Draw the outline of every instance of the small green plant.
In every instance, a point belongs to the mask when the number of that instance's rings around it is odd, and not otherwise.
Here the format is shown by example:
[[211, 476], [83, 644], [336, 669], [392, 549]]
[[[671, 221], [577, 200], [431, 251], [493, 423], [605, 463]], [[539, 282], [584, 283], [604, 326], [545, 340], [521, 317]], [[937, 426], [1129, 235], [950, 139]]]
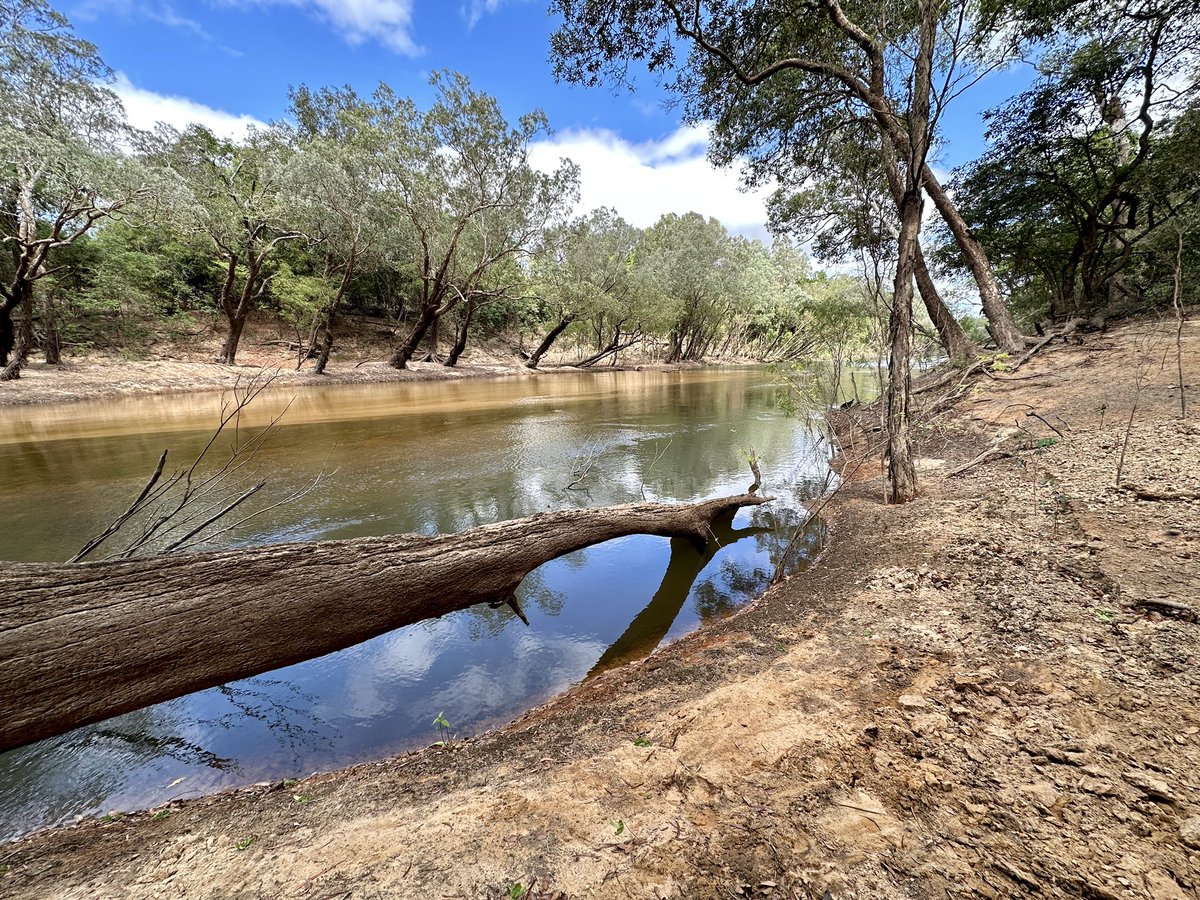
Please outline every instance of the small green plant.
[[1101, 608], [1095, 611], [1096, 620], [1101, 624], [1112, 624], [1115, 619], [1115, 614], [1111, 609]]
[[1001, 352], [992, 356], [990, 362], [990, 367], [993, 372], [1005, 372], [1011, 369], [1009, 362], [1010, 356], [1008, 352]]
[[283, 779], [280, 784], [285, 790], [292, 787], [299, 783], [299, 779]]
[[152, 818], [155, 819], [159, 819], [164, 818], [172, 814], [170, 809], [162, 809], [153, 813]]
[[256, 836], [252, 835], [239, 839], [235, 844], [236, 849], [240, 852], [244, 851], [254, 844], [256, 841]]
[[614, 835], [618, 837], [624, 833], [625, 829], [625, 823], [621, 820], [615, 820], [611, 822], [614, 831]]
[[514, 883], [508, 888], [507, 897], [511, 900], [521, 900], [528, 892], [526, 888], [520, 883]]
[[436, 741], [434, 746], [440, 746], [448, 749], [453, 746], [453, 738], [451, 734], [451, 724], [445, 717], [444, 711], [441, 711], [433, 721], [432, 725], [436, 733], [440, 736], [440, 740]]
[[634, 746], [640, 748], [649, 747], [653, 745], [652, 741], [644, 737], [639, 737], [633, 740]]
[[292, 797], [293, 801], [301, 805], [307, 805], [315, 802], [311, 796], [304, 794], [293, 794]]

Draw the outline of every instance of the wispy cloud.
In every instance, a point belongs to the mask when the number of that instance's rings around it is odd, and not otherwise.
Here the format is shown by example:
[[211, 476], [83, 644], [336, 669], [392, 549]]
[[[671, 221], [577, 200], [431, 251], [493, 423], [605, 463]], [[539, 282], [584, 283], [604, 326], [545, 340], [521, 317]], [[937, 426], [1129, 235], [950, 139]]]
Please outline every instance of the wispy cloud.
[[160, 94], [135, 86], [124, 73], [117, 73], [113, 88], [125, 107], [130, 123], [138, 128], [149, 130], [161, 122], [181, 130], [193, 123], [202, 124], [221, 137], [242, 139], [251, 127], [265, 127], [265, 123], [250, 115], [232, 113], [210, 107], [187, 98]]
[[101, 15], [117, 16], [129, 19], [140, 19], [189, 32], [201, 39], [211, 42], [212, 38], [199, 22], [180, 13], [172, 3], [167, 0], [85, 0], [74, 10], [74, 17], [84, 21], [94, 20]]
[[460, 12], [467, 25], [467, 29], [472, 29], [485, 14], [495, 13], [503, 4], [506, 0], [470, 0], [460, 7]]
[[603, 206], [614, 207], [629, 223], [646, 228], [668, 212], [681, 214], [693, 211], [719, 219], [732, 232], [758, 238], [766, 238], [766, 190], [742, 192], [737, 170], [714, 168], [705, 157], [710, 133], [706, 126], [685, 126], [657, 141], [633, 144], [610, 130], [594, 129], [566, 131], [531, 146], [531, 163], [540, 170], [551, 171], [562, 157], [574, 160], [581, 168], [581, 213]]
[[407, 56], [419, 56], [424, 52], [412, 36], [414, 0], [221, 0], [225, 5], [241, 7], [254, 6], [290, 6], [304, 10], [326, 22], [345, 39], [353, 45], [375, 40], [390, 49]]

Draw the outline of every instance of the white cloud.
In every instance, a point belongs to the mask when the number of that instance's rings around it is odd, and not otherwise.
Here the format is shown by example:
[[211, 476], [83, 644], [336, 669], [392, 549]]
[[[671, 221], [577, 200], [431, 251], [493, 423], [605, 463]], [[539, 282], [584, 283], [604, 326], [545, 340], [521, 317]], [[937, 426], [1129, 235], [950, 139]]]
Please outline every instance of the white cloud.
[[249, 115], [239, 115], [216, 109], [183, 97], [167, 96], [136, 87], [124, 73], [118, 73], [112, 87], [124, 105], [130, 122], [134, 127], [149, 130], [161, 121], [181, 131], [193, 122], [204, 125], [221, 137], [238, 139], [243, 138], [251, 127], [265, 127], [265, 123]]
[[412, 38], [412, 20], [414, 0], [223, 0], [229, 5], [239, 6], [260, 5], [286, 5], [308, 10], [329, 23], [353, 45], [374, 40], [395, 51], [408, 56], [418, 56], [424, 51]]
[[179, 13], [169, 0], [86, 0], [74, 10], [74, 17], [86, 21], [92, 21], [103, 15], [119, 16], [128, 19], [143, 19], [169, 27], [188, 31], [206, 41], [211, 41], [211, 37], [198, 22]]
[[715, 169], [704, 156], [710, 136], [707, 126], [683, 126], [661, 140], [634, 145], [608, 129], [566, 131], [531, 146], [531, 163], [543, 172], [553, 170], [561, 158], [570, 158], [581, 167], [581, 213], [603, 206], [613, 207], [632, 225], [648, 228], [664, 214], [696, 212], [719, 219], [731, 232], [766, 239], [766, 190], [744, 192], [739, 189], [739, 175], [735, 169]]
[[472, 29], [485, 14], [494, 14], [506, 0], [471, 0], [461, 6], [461, 13], [467, 24], [467, 29]]

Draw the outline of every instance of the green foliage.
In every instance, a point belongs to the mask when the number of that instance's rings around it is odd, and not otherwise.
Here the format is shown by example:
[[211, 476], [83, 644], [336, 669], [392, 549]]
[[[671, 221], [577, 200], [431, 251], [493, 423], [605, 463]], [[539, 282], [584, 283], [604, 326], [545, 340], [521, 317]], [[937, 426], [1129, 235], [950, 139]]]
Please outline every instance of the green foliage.
[[614, 836], [619, 837], [625, 832], [625, 823], [621, 820], [615, 820], [610, 823], [612, 826], [614, 832]]
[[235, 847], [237, 851], [242, 852], [246, 850], [254, 844], [258, 838], [255, 834], [241, 838], [235, 842]]
[[453, 749], [453, 737], [451, 734], [452, 725], [445, 717], [444, 711], [441, 711], [432, 722], [432, 726], [440, 738], [434, 745], [441, 746], [447, 749]]

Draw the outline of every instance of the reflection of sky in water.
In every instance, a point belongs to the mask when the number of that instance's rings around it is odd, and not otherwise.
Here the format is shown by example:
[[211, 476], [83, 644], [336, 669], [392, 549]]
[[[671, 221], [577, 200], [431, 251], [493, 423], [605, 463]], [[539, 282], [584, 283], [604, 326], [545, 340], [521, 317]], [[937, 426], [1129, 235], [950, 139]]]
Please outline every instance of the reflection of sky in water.
[[[284, 430], [263, 462], [287, 490], [311, 477], [336, 443], [338, 472], [301, 508], [285, 509], [228, 542], [259, 543], [412, 531], [449, 531], [563, 506], [588, 506], [646, 498], [688, 500], [739, 492], [750, 482], [742, 449], [752, 445], [763, 459], [766, 486], [779, 502], [745, 511], [715, 529], [720, 547], [702, 555], [685, 542], [645, 536], [626, 537], [554, 561], [528, 577], [518, 593], [532, 626], [528, 629], [506, 608], [479, 607], [397, 631], [323, 658], [169, 702], [0, 756], [0, 838], [83, 814], [138, 807], [254, 781], [302, 775], [385, 755], [433, 741], [432, 719], [442, 710], [460, 735], [503, 720], [558, 693], [593, 671], [636, 658], [692, 629], [702, 618], [725, 614], [762, 591], [800, 514], [797, 499], [818, 489], [825, 470], [825, 449], [804, 422], [775, 413], [769, 380], [760, 374], [704, 372], [689, 377], [593, 376], [581, 397], [569, 378], [492, 383], [456, 414], [425, 405], [426, 413], [389, 416], [375, 392], [372, 417], [300, 422]], [[54, 476], [79, 509], [97, 508], [99, 521], [145, 476], [138, 463], [165, 442], [150, 422], [129, 433], [0, 448], [0, 459], [26, 486], [20, 509], [35, 509], [42, 479]], [[64, 559], [82, 541], [69, 532], [48, 545], [50, 528], [37, 525], [40, 541], [8, 556]], [[593, 457], [592, 468], [578, 489], [564, 491], [579, 458]], [[171, 445], [187, 450], [187, 436], [171, 434]], [[111, 460], [112, 471], [97, 473], [97, 459]]]

